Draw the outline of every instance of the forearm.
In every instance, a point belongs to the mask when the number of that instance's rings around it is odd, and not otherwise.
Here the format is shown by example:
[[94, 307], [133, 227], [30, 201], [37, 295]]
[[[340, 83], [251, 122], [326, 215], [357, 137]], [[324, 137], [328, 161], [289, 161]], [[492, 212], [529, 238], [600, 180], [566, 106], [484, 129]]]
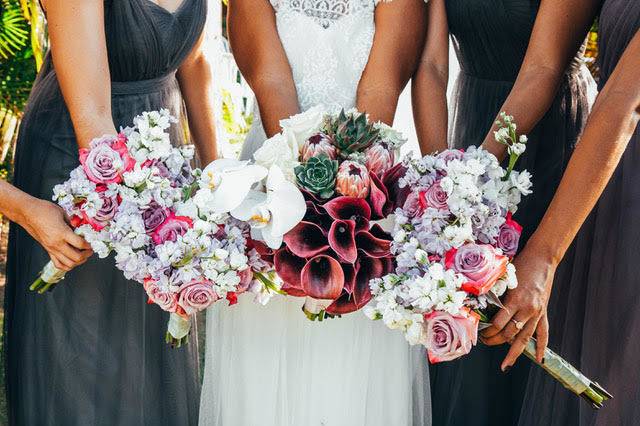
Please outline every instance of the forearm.
[[18, 189], [5, 181], [0, 180], [0, 214], [7, 217], [10, 220], [23, 226], [25, 216], [24, 206], [32, 206], [34, 198], [28, 194]]
[[217, 147], [215, 123], [215, 110], [212, 81], [212, 73], [210, 64], [204, 55], [198, 54], [196, 58], [185, 63], [178, 71], [177, 75], [183, 97], [185, 102], [191, 135], [199, 156], [204, 164], [208, 164], [217, 158]]
[[412, 101], [414, 118], [421, 154], [426, 155], [436, 152], [441, 152], [447, 149], [448, 110], [447, 99], [448, 69], [439, 70], [431, 64], [423, 62], [414, 77], [412, 84]]
[[71, 116], [79, 147], [86, 148], [93, 138], [106, 134], [116, 134], [111, 112], [111, 85], [104, 30], [104, 8], [102, 0], [48, 0], [45, 4], [47, 11], [52, 58], [62, 93]]
[[243, 76], [255, 94], [260, 111], [263, 126], [266, 133], [269, 137], [281, 131], [279, 123], [281, 119], [285, 119], [299, 112], [299, 108], [297, 94], [290, 65], [278, 34], [275, 13], [268, 0], [230, 0], [228, 12], [228, 28], [230, 44], [239, 68]]
[[[508, 97], [500, 109], [513, 117], [518, 126], [518, 134], [529, 134], [546, 113], [553, 102], [562, 79], [563, 72], [536, 66], [532, 66], [521, 72]], [[483, 146], [502, 160], [506, 155], [506, 146], [495, 141], [494, 134], [498, 126], [494, 123], [484, 140]]]
[[280, 126], [280, 120], [287, 118], [300, 112], [296, 90], [292, 80], [285, 79], [271, 78], [267, 76], [263, 76], [254, 79], [249, 83], [256, 97], [260, 111], [262, 123], [264, 129], [267, 136], [270, 137], [278, 133], [282, 130]]
[[395, 0], [390, 3], [381, 3], [376, 7], [375, 16], [376, 31], [367, 64], [363, 72], [357, 88], [356, 105], [359, 110], [368, 113], [372, 120], [379, 121], [392, 125], [397, 107], [398, 99], [402, 91], [416, 70], [424, 44], [426, 29], [426, 6], [423, 1], [409, 0]]
[[630, 114], [618, 105], [627, 95], [613, 95], [596, 105], [581, 140], [572, 157], [559, 187], [549, 208], [537, 230], [528, 243], [538, 253], [552, 263], [559, 263], [585, 220], [601, 195], [615, 170], [638, 123], [639, 116], [637, 112]]

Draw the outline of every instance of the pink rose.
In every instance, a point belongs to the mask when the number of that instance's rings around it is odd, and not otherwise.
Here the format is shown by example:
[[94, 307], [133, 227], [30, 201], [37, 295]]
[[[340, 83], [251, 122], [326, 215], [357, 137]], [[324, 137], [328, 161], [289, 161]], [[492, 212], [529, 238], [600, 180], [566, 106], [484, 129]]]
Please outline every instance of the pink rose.
[[308, 161], [311, 157], [316, 157], [323, 154], [333, 160], [337, 159], [337, 152], [329, 137], [321, 133], [312, 136], [305, 142], [300, 151], [301, 153], [301, 161], [304, 162]]
[[419, 192], [412, 191], [408, 196], [403, 206], [402, 210], [406, 213], [408, 217], [415, 218], [422, 216], [424, 209], [423, 205], [420, 199], [421, 197]]
[[126, 137], [121, 134], [116, 137], [107, 137], [99, 139], [95, 139], [91, 144], [91, 149], [80, 149], [79, 154], [81, 164], [85, 173], [90, 181], [99, 184], [119, 183], [122, 182], [122, 174], [133, 169], [135, 161], [129, 154], [126, 144]]
[[191, 218], [183, 216], [177, 216], [172, 212], [161, 225], [156, 228], [152, 235], [152, 239], [156, 245], [159, 245], [169, 241], [175, 242], [178, 238], [178, 237], [183, 235], [194, 225]]
[[455, 316], [445, 312], [439, 311], [435, 311], [425, 316], [426, 338], [426, 344], [428, 356], [430, 363], [436, 363], [453, 360], [469, 353], [472, 348], [477, 342], [477, 335], [479, 319], [478, 315], [470, 311], [467, 316]]
[[511, 258], [516, 254], [519, 246], [519, 242], [522, 231], [522, 226], [512, 219], [512, 215], [509, 211], [507, 215], [506, 220], [500, 229], [496, 242], [496, 247], [502, 250], [505, 255]]
[[440, 181], [436, 181], [426, 190], [420, 192], [419, 196], [420, 204], [423, 209], [429, 208], [433, 208], [439, 210], [448, 210], [448, 205], [447, 203], [448, 197], [447, 193], [443, 190], [440, 184]]
[[469, 280], [462, 285], [462, 289], [467, 292], [474, 295], [479, 295], [486, 294], [507, 271], [508, 257], [498, 254], [497, 250], [491, 245], [470, 243], [450, 250], [445, 255], [445, 264], [448, 269], [452, 269], [457, 272], [463, 275]]
[[215, 302], [220, 299], [214, 291], [212, 283], [205, 280], [200, 281], [195, 280], [181, 288], [179, 295], [178, 303], [184, 310], [187, 315], [191, 315], [205, 309]]
[[384, 173], [392, 167], [394, 163], [394, 153], [387, 148], [385, 144], [381, 143], [377, 143], [368, 148], [365, 153], [366, 157], [366, 165], [369, 171], [380, 177], [384, 175]]
[[177, 312], [178, 308], [178, 302], [176, 294], [167, 289], [161, 289], [158, 285], [156, 281], [149, 278], [144, 280], [144, 288], [149, 298], [149, 302], [158, 305], [162, 309], [168, 312]]
[[84, 222], [89, 224], [94, 230], [99, 231], [105, 228], [114, 217], [120, 204], [117, 194], [109, 196], [106, 195], [106, 186], [98, 186], [96, 189], [102, 201], [102, 206], [93, 217], [89, 217], [84, 211], [82, 211]]

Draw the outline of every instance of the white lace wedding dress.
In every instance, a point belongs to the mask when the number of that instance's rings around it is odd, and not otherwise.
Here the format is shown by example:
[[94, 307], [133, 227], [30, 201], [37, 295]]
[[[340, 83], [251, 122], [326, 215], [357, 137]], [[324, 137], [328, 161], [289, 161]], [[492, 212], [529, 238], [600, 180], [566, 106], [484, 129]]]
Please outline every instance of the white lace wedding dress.
[[[200, 426], [418, 426], [430, 424], [430, 414], [427, 363], [422, 349], [409, 347], [400, 332], [388, 330], [382, 323], [369, 320], [360, 312], [319, 323], [310, 321], [301, 313], [302, 298], [276, 297], [265, 307], [256, 304], [246, 294], [235, 307], [215, 306], [207, 312], [206, 362], [200, 414]], [[375, 30], [374, 11], [377, 0], [271, 0], [276, 12], [278, 31], [292, 69], [302, 111], [320, 103], [330, 108], [355, 107], [356, 88], [368, 58]], [[266, 138], [261, 125], [257, 120], [246, 142], [243, 157], [248, 158]]]

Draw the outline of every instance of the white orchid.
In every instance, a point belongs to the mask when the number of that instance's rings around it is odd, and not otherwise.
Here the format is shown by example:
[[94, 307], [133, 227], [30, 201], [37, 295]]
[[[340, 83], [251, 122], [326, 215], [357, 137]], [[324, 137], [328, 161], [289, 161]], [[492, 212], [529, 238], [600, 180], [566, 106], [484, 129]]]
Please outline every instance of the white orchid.
[[199, 181], [200, 189], [194, 198], [195, 204], [202, 210], [216, 214], [228, 212], [238, 207], [245, 199], [254, 185], [262, 180], [267, 176], [268, 170], [262, 166], [249, 164], [249, 162], [230, 159], [218, 159], [209, 164], [203, 171]]
[[237, 219], [246, 221], [252, 226], [252, 237], [265, 242], [270, 247], [277, 250], [281, 245], [285, 234], [296, 226], [303, 218], [306, 211], [306, 205], [303, 195], [295, 185], [286, 179], [281, 169], [277, 166], [271, 166], [266, 183], [266, 192], [251, 191], [241, 205], [231, 211], [231, 215]]

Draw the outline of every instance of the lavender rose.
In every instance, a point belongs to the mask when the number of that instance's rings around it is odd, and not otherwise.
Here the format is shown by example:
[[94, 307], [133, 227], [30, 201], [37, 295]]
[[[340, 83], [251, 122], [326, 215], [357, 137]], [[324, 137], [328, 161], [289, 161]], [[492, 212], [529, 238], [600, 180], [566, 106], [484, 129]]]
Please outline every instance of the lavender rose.
[[133, 158], [129, 156], [128, 149], [126, 145], [126, 137], [120, 135], [117, 137], [106, 137], [92, 141], [91, 149], [81, 149], [79, 152], [80, 161], [84, 171], [90, 181], [99, 184], [119, 183], [122, 182], [122, 173], [132, 170], [135, 164]]
[[151, 233], [157, 229], [166, 220], [169, 215], [169, 213], [166, 208], [160, 206], [153, 200], [149, 205], [147, 209], [142, 212], [142, 216], [144, 223], [145, 229], [147, 233]]
[[107, 195], [106, 188], [104, 187], [97, 187], [97, 190], [102, 201], [102, 206], [93, 217], [89, 217], [83, 210], [83, 218], [94, 230], [99, 231], [105, 228], [114, 217], [119, 206], [119, 201], [117, 195]]
[[501, 255], [493, 246], [486, 244], [479, 244], [469, 243], [460, 247], [449, 250], [445, 255], [445, 264], [448, 269], [452, 269], [466, 277], [468, 281], [462, 285], [462, 289], [467, 292], [475, 295], [479, 295], [487, 293], [501, 277], [505, 275], [507, 268], [508, 260], [507, 256]]
[[426, 340], [426, 346], [430, 363], [436, 363], [453, 360], [469, 353], [474, 345], [477, 343], [477, 336], [479, 317], [474, 313], [469, 311], [467, 315], [454, 316], [446, 312], [439, 311], [435, 311], [425, 316]]
[[509, 213], [505, 222], [500, 229], [496, 242], [496, 246], [507, 256], [511, 258], [516, 254], [519, 246], [519, 242], [522, 231], [522, 226], [512, 219], [511, 213]]
[[202, 281], [194, 280], [194, 281], [182, 287], [182, 288], [179, 294], [178, 303], [180, 307], [184, 310], [187, 315], [191, 315], [205, 309], [218, 300], [219, 298], [214, 291], [212, 283], [206, 280]]
[[447, 210], [448, 208], [447, 199], [448, 201], [448, 195], [441, 186], [440, 181], [435, 181], [427, 190], [420, 193], [420, 198], [421, 204], [424, 209], [429, 208], [433, 208], [439, 210]]

